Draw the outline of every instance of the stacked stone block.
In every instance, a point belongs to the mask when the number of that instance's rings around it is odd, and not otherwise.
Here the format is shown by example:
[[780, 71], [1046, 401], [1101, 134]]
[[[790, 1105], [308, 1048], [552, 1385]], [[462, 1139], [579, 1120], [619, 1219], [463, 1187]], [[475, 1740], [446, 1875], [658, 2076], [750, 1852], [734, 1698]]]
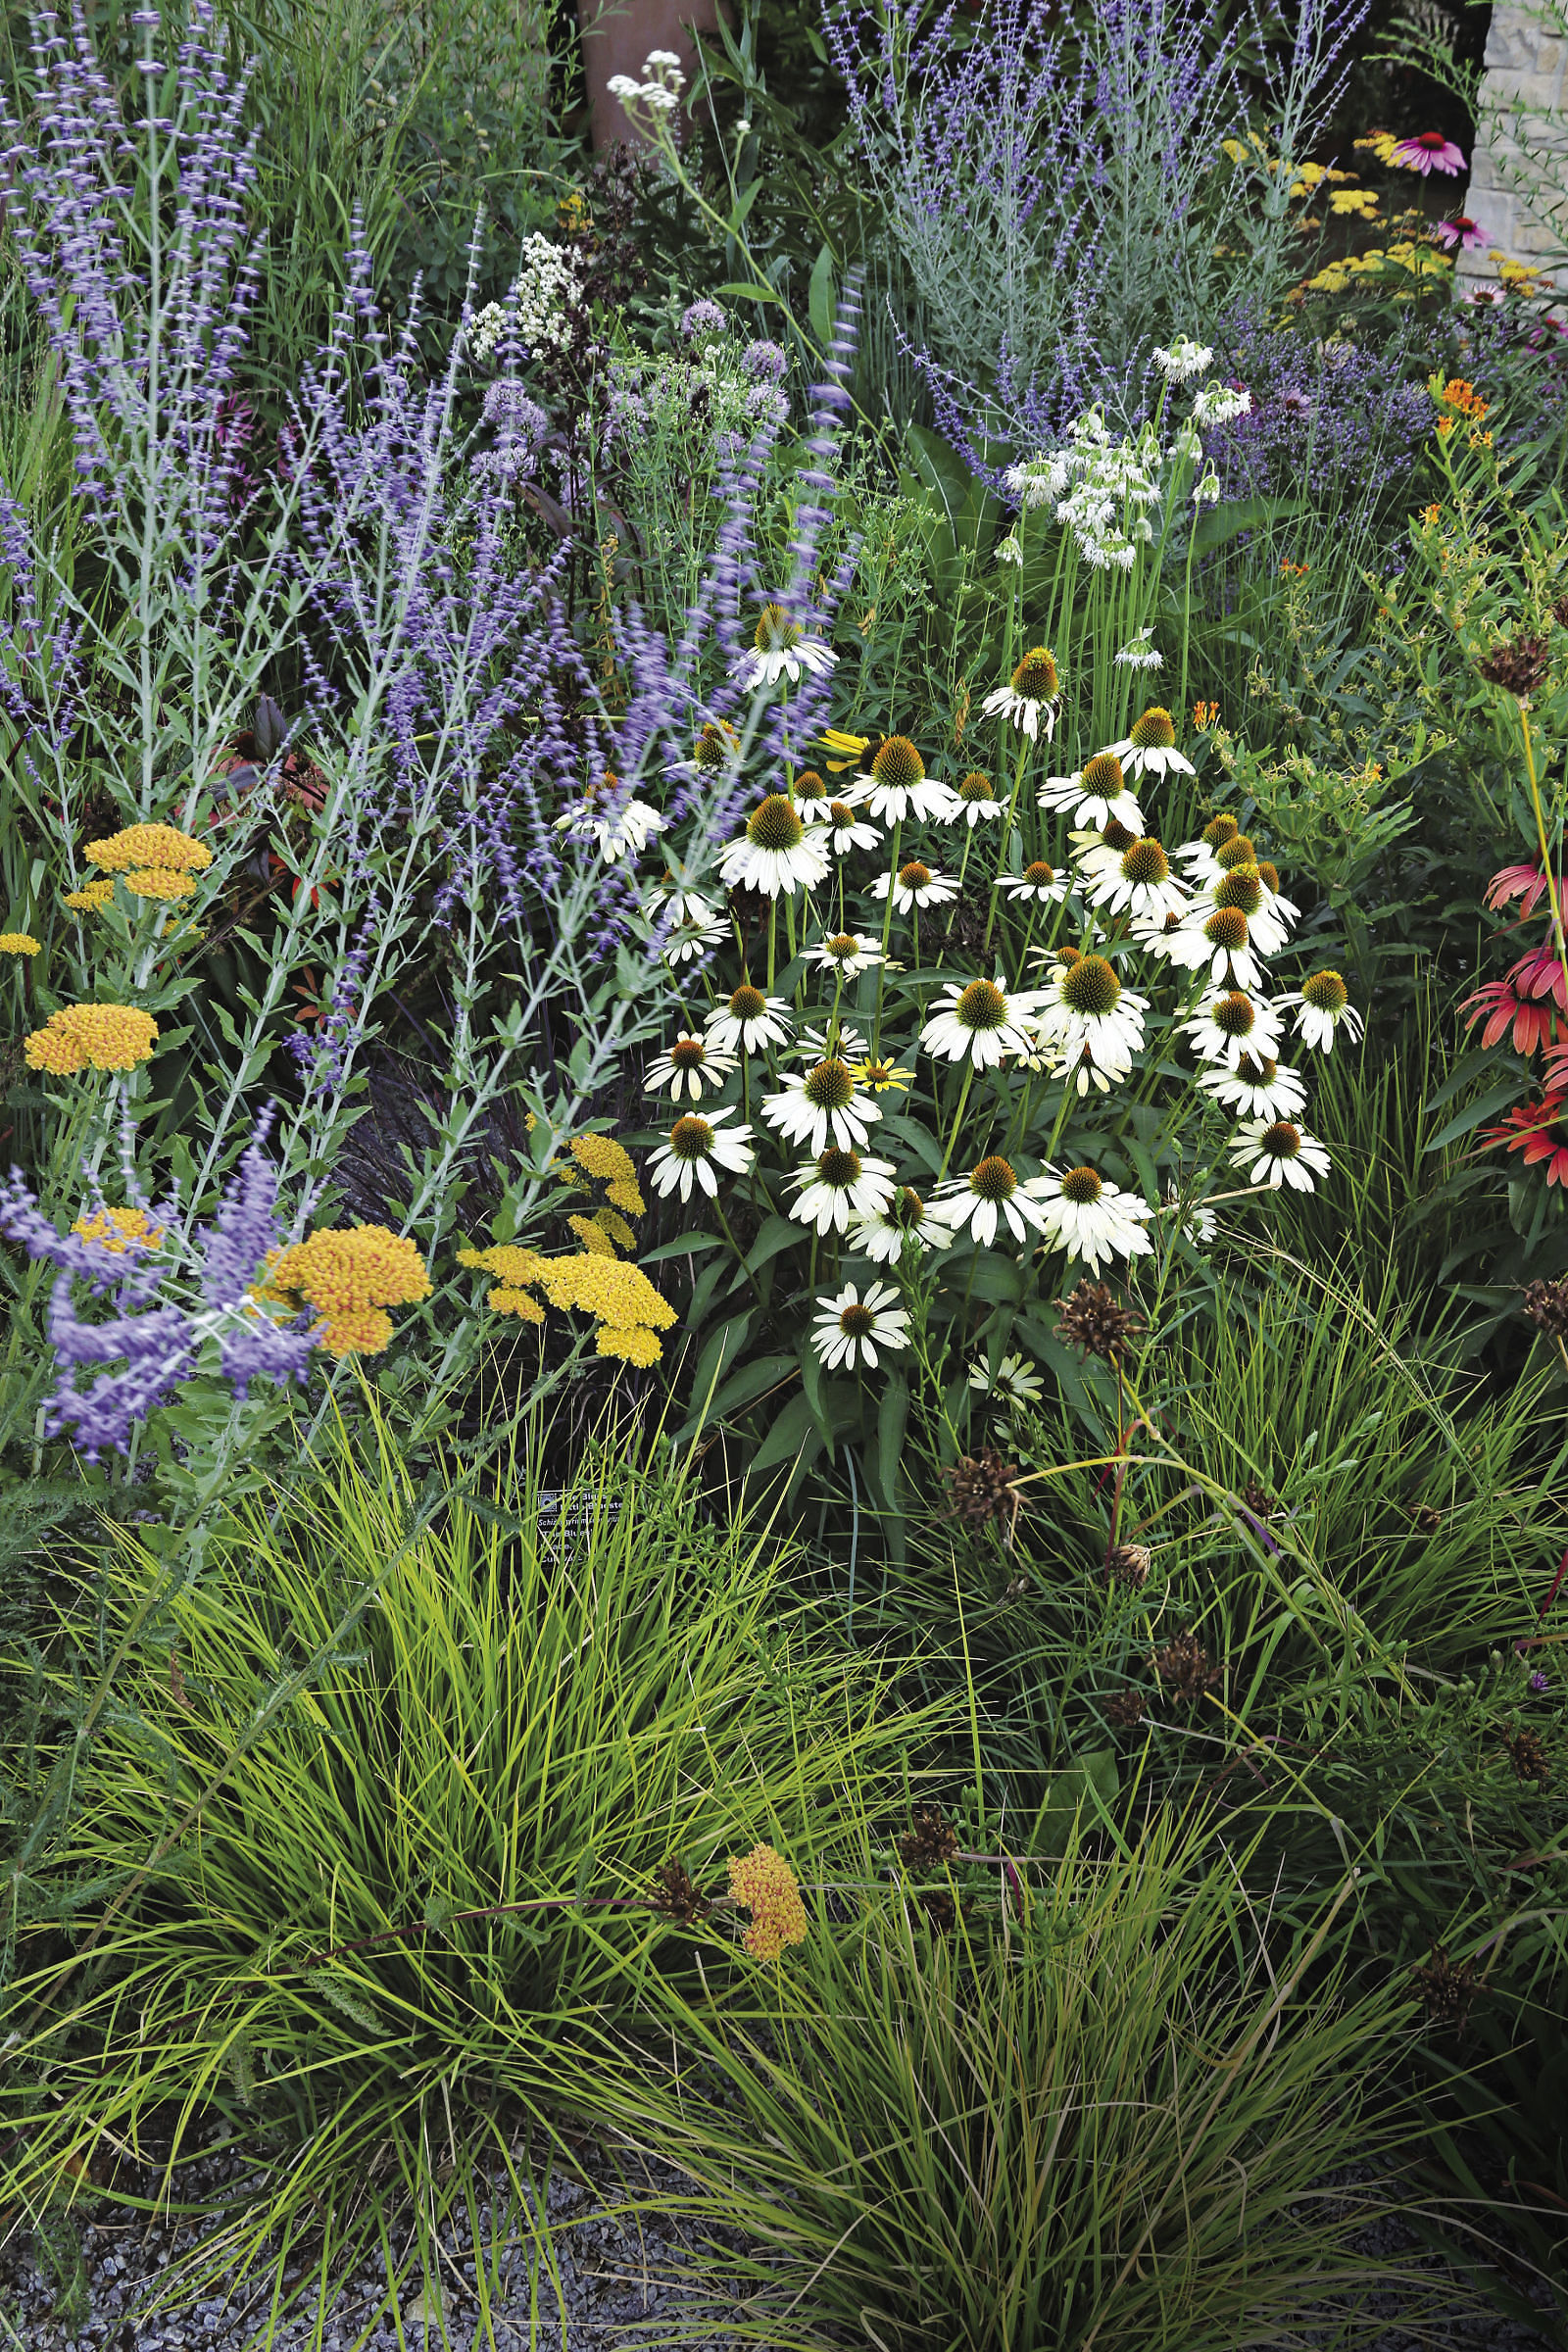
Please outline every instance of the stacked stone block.
[[[1458, 256], [1458, 270], [1468, 278], [1490, 279], [1496, 273], [1489, 249], [1497, 247], [1509, 257], [1549, 269], [1568, 244], [1568, 13], [1559, 0], [1538, 0], [1531, 6], [1496, 0], [1489, 32], [1478, 113], [1479, 119], [1466, 210], [1488, 233], [1486, 247]], [[1522, 108], [1526, 139], [1532, 147], [1547, 151], [1548, 167], [1544, 174], [1521, 147], [1516, 136]]]

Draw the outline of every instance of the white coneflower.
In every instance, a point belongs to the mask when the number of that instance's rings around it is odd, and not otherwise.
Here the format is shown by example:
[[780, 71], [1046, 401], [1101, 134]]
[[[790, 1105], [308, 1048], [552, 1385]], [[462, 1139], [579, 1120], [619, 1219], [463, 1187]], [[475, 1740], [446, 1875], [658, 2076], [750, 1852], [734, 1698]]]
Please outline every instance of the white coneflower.
[[662, 960], [672, 969], [710, 952], [728, 937], [727, 927], [720, 921], [697, 924], [684, 924], [672, 930], [664, 940], [662, 950]]
[[808, 836], [802, 818], [787, 794], [769, 794], [753, 812], [741, 837], [724, 847], [719, 870], [726, 885], [750, 887], [771, 897], [793, 894], [799, 887], [814, 888], [827, 878], [830, 863], [815, 835]]
[[902, 912], [946, 904], [956, 898], [958, 889], [957, 882], [912, 858], [901, 866], [895, 875], [881, 875], [872, 886], [872, 895], [878, 899], [887, 899], [891, 887], [895, 910]]
[[1113, 914], [1123, 912], [1162, 924], [1167, 915], [1182, 912], [1187, 899], [1181, 884], [1172, 878], [1169, 860], [1161, 845], [1152, 837], [1134, 841], [1113, 867], [1102, 863], [1091, 880], [1089, 904], [1106, 908]]
[[862, 818], [853, 802], [835, 800], [808, 812], [808, 821], [821, 823], [824, 829], [820, 837], [835, 858], [842, 858], [853, 850], [872, 850], [878, 846], [882, 837], [880, 827]]
[[1103, 1259], [1152, 1252], [1152, 1244], [1143, 1222], [1152, 1214], [1146, 1201], [1106, 1181], [1093, 1167], [1081, 1166], [1061, 1172], [1048, 1168], [1042, 1187], [1050, 1235], [1070, 1255], [1082, 1258], [1093, 1276]]
[[853, 1023], [835, 1017], [821, 1027], [809, 1025], [802, 1027], [793, 1050], [794, 1055], [813, 1063], [826, 1059], [837, 1058], [853, 1064], [865, 1054], [867, 1048], [866, 1040]]
[[701, 1100], [705, 1087], [718, 1092], [738, 1065], [733, 1055], [717, 1047], [712, 1041], [691, 1033], [683, 1033], [649, 1065], [644, 1082], [650, 1092], [668, 1091], [677, 1103], [684, 1097], [694, 1102]]
[[1128, 931], [1131, 938], [1141, 949], [1161, 960], [1170, 960], [1170, 941], [1181, 928], [1181, 915], [1175, 912], [1167, 912], [1159, 916], [1146, 918], [1134, 915], [1129, 921]]
[[1209, 364], [1213, 356], [1212, 348], [1201, 345], [1185, 336], [1179, 336], [1171, 348], [1154, 347], [1152, 355], [1153, 363], [1170, 384], [1182, 384], [1200, 373]]
[[1174, 861], [1189, 868], [1196, 884], [1205, 885], [1216, 879], [1224, 869], [1219, 862], [1218, 852], [1227, 845], [1240, 839], [1245, 841], [1236, 818], [1228, 812], [1220, 812], [1210, 819], [1199, 839], [1183, 844], [1174, 854]]
[[1298, 1074], [1268, 1054], [1242, 1054], [1234, 1069], [1221, 1066], [1201, 1071], [1197, 1081], [1200, 1087], [1231, 1112], [1268, 1121], [1291, 1117], [1305, 1104], [1305, 1087]]
[[997, 886], [1005, 897], [1022, 900], [1038, 905], [1062, 902], [1071, 887], [1070, 877], [1057, 872], [1046, 859], [1030, 861], [1021, 875], [999, 876]]
[[919, 1039], [920, 1048], [933, 1055], [956, 1061], [968, 1060], [976, 1070], [1000, 1065], [1004, 1057], [1027, 1053], [1032, 1047], [1036, 1016], [1044, 992], [1008, 992], [994, 981], [979, 977], [965, 984], [954, 982], [944, 985], [938, 1008], [924, 1024]]
[[1010, 1353], [1003, 1356], [994, 1372], [985, 1361], [978, 1361], [971, 1367], [968, 1384], [971, 1390], [982, 1393], [1011, 1409], [1036, 1404], [1044, 1396], [1044, 1387], [1033, 1359]]
[[1162, 707], [1151, 706], [1133, 724], [1127, 739], [1108, 747], [1109, 753], [1121, 762], [1126, 775], [1133, 778], [1146, 773], [1161, 776], [1174, 773], [1195, 774], [1192, 764], [1175, 747], [1175, 731], [1170, 712]]
[[1363, 1032], [1362, 1016], [1349, 1004], [1348, 988], [1340, 973], [1322, 968], [1306, 977], [1299, 991], [1289, 991], [1276, 1001], [1280, 1007], [1297, 1006], [1294, 1031], [1308, 1047], [1327, 1054], [1333, 1050], [1339, 1028], [1343, 1025], [1351, 1041], [1358, 1040]]
[[[1218, 1219], [1200, 1199], [1184, 1200], [1181, 1192], [1174, 1183], [1167, 1183], [1161, 1197], [1165, 1210], [1174, 1212], [1177, 1228], [1191, 1235], [1200, 1243], [1205, 1245], [1214, 1239], [1218, 1230]], [[1196, 1180], [1201, 1183], [1205, 1179], [1200, 1176]]]
[[981, 708], [986, 716], [1001, 717], [1020, 728], [1032, 742], [1043, 734], [1048, 742], [1054, 734], [1060, 682], [1055, 659], [1047, 648], [1037, 647], [1027, 652], [1013, 670], [1008, 685], [992, 690], [985, 698]]
[[688, 1113], [675, 1122], [667, 1142], [651, 1154], [646, 1167], [655, 1191], [663, 1197], [678, 1191], [682, 1202], [690, 1201], [694, 1183], [710, 1199], [716, 1198], [718, 1169], [730, 1175], [745, 1175], [753, 1164], [752, 1128], [746, 1124], [721, 1132], [722, 1123], [735, 1116], [733, 1105], [700, 1114]]
[[603, 786], [590, 788], [579, 805], [555, 821], [555, 830], [567, 832], [572, 839], [594, 839], [604, 862], [614, 862], [627, 854], [640, 856], [650, 837], [665, 829], [669, 820], [656, 808], [636, 799], [628, 799], [617, 810], [604, 811], [605, 799], [618, 790], [618, 779], [608, 773]]
[[775, 685], [786, 674], [794, 684], [804, 672], [822, 675], [835, 664], [837, 658], [821, 641], [806, 638], [799, 623], [792, 619], [781, 605], [771, 601], [762, 607], [754, 634], [754, 646], [741, 656], [733, 673], [742, 690], [751, 690], [760, 685]]
[[881, 824], [892, 827], [911, 818], [917, 821], [947, 821], [954, 812], [954, 795], [947, 785], [927, 775], [922, 757], [910, 738], [899, 735], [883, 739], [873, 756], [869, 774], [859, 777], [850, 797], [855, 807], [864, 807]]
[[1118, 650], [1113, 659], [1116, 664], [1136, 669], [1155, 669], [1162, 666], [1162, 655], [1152, 645], [1153, 623], [1141, 628], [1130, 643]]
[[1041, 1179], [1020, 1179], [1009, 1160], [999, 1154], [990, 1154], [978, 1162], [965, 1177], [951, 1179], [940, 1187], [930, 1205], [930, 1216], [955, 1236], [967, 1226], [977, 1243], [988, 1248], [996, 1239], [999, 1223], [1004, 1220], [1017, 1243], [1045, 1231], [1045, 1214], [1036, 1197]]
[[688, 877], [673, 867], [667, 867], [660, 884], [649, 891], [645, 903], [645, 910], [650, 921], [666, 920], [672, 928], [710, 924], [715, 919], [718, 909], [691, 885]]
[[[1282, 943], [1299, 919], [1300, 907], [1281, 893], [1279, 872], [1271, 861], [1259, 858], [1256, 863], [1262, 889], [1260, 912], [1270, 930], [1278, 929]], [[1265, 943], [1260, 932], [1258, 936], [1266, 954], [1278, 952]]]
[[792, 1177], [787, 1188], [798, 1193], [789, 1215], [805, 1224], [812, 1225], [820, 1237], [833, 1230], [844, 1236], [852, 1219], [862, 1220], [885, 1210], [896, 1193], [893, 1162], [831, 1145], [818, 1154], [813, 1165]]
[[1112, 754], [1096, 754], [1081, 770], [1069, 776], [1049, 777], [1037, 793], [1038, 805], [1045, 809], [1067, 813], [1072, 825], [1101, 832], [1113, 821], [1136, 837], [1143, 833], [1144, 818], [1137, 797], [1126, 786], [1121, 763]]
[[1080, 955], [1065, 962], [1059, 960], [1048, 976], [1050, 984], [1037, 1022], [1041, 1034], [1067, 1062], [1077, 1062], [1087, 1050], [1092, 1061], [1109, 1074], [1123, 1075], [1144, 1042], [1144, 1017], [1148, 1009], [1148, 998], [1124, 989], [1109, 960], [1097, 955]]
[[983, 822], [994, 821], [1004, 813], [1005, 802], [998, 798], [991, 778], [982, 771], [975, 770], [967, 774], [956, 789], [955, 806], [951, 812], [952, 822], [965, 822], [971, 830]]
[[878, 1352], [897, 1352], [908, 1347], [908, 1317], [898, 1305], [899, 1293], [893, 1286], [872, 1282], [862, 1294], [853, 1281], [820, 1306], [812, 1332], [812, 1343], [826, 1369], [855, 1368], [858, 1361], [874, 1370], [879, 1360]]
[[816, 769], [805, 769], [796, 774], [791, 790], [791, 796], [801, 815], [808, 823], [825, 820], [832, 796], [826, 781]]
[[788, 1042], [792, 1027], [786, 1000], [768, 997], [746, 981], [732, 992], [723, 1007], [716, 1007], [707, 1016], [707, 1033], [712, 1044], [725, 1054], [733, 1054], [739, 1050], [751, 1054], [760, 1046], [781, 1046]]
[[1325, 1148], [1289, 1118], [1269, 1122], [1259, 1117], [1239, 1125], [1228, 1156], [1235, 1165], [1248, 1170], [1250, 1182], [1279, 1189], [1282, 1185], [1310, 1193], [1314, 1188], [1314, 1176], [1327, 1176], [1332, 1162]]
[[1208, 992], [1192, 1014], [1179, 1025], [1191, 1038], [1194, 1052], [1200, 1060], [1238, 1071], [1245, 1056], [1254, 1060], [1276, 1057], [1281, 1040], [1278, 1009], [1242, 990]]
[[831, 1143], [843, 1149], [864, 1151], [870, 1126], [882, 1116], [875, 1102], [859, 1097], [854, 1075], [847, 1062], [836, 1057], [824, 1058], [803, 1073], [786, 1075], [781, 1091], [763, 1100], [760, 1115], [790, 1143], [816, 1155]]
[[826, 937], [808, 951], [806, 959], [819, 968], [836, 972], [845, 978], [853, 978], [884, 961], [882, 950], [876, 942], [856, 932], [840, 932]]
[[1117, 1055], [1110, 1041], [1101, 1040], [1093, 1050], [1086, 1045], [1075, 1057], [1048, 1046], [1043, 1047], [1041, 1059], [1029, 1061], [1029, 1067], [1047, 1067], [1053, 1075], [1064, 1077], [1081, 1100], [1093, 1089], [1104, 1095], [1131, 1076], [1133, 1065], [1131, 1055]]
[[932, 1248], [947, 1247], [950, 1239], [947, 1229], [927, 1209], [918, 1193], [909, 1187], [898, 1188], [879, 1212], [854, 1224], [849, 1239], [849, 1249], [881, 1264], [897, 1264], [907, 1246], [921, 1253]]
[[1191, 908], [1177, 930], [1166, 935], [1165, 952], [1168, 959], [1182, 969], [1206, 970], [1212, 983], [1255, 991], [1262, 984], [1262, 966], [1252, 947], [1248, 919], [1237, 906], [1207, 907], [1207, 902]]

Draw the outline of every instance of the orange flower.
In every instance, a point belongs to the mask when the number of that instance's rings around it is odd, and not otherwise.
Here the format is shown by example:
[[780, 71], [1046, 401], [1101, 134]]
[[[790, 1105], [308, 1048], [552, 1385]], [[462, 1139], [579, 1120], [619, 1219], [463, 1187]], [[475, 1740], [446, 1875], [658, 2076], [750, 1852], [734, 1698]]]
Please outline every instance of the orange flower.
[[760, 1842], [744, 1857], [730, 1857], [727, 1863], [731, 1899], [752, 1911], [752, 1923], [743, 1939], [745, 1949], [759, 1960], [775, 1961], [785, 1945], [804, 1942], [808, 1924], [797, 1878], [790, 1867], [771, 1845]]

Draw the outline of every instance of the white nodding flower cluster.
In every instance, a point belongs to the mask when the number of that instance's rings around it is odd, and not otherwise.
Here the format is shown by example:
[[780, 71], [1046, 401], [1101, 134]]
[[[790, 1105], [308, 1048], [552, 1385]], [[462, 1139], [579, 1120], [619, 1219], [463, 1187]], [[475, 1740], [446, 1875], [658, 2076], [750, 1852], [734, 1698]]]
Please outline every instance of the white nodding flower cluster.
[[1250, 394], [1247, 390], [1212, 382], [1194, 397], [1193, 419], [1200, 426], [1225, 425], [1251, 412]]
[[1209, 364], [1213, 356], [1212, 348], [1199, 344], [1185, 336], [1180, 336], [1171, 348], [1153, 347], [1152, 356], [1153, 364], [1171, 384], [1185, 383], [1202, 371]]
[[640, 83], [629, 75], [617, 74], [610, 77], [606, 88], [628, 110], [639, 104], [662, 114], [675, 110], [686, 78], [678, 55], [670, 51], [656, 48], [644, 60], [644, 79]]

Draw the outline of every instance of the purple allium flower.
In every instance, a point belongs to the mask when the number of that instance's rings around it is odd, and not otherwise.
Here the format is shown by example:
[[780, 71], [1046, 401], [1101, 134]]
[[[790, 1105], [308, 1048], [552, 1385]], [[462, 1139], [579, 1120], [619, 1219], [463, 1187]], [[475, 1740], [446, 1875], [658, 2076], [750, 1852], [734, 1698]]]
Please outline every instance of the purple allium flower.
[[755, 379], [777, 384], [781, 381], [788, 368], [788, 356], [777, 343], [764, 339], [749, 342], [742, 355], [741, 366], [744, 372]]
[[1528, 1679], [1528, 1688], [1533, 1694], [1544, 1695], [1550, 1689], [1549, 1677], [1543, 1671], [1537, 1670], [1532, 1672]]
[[687, 341], [695, 341], [699, 335], [727, 332], [729, 321], [721, 307], [710, 299], [702, 298], [690, 305], [683, 314], [680, 322], [680, 332]]

